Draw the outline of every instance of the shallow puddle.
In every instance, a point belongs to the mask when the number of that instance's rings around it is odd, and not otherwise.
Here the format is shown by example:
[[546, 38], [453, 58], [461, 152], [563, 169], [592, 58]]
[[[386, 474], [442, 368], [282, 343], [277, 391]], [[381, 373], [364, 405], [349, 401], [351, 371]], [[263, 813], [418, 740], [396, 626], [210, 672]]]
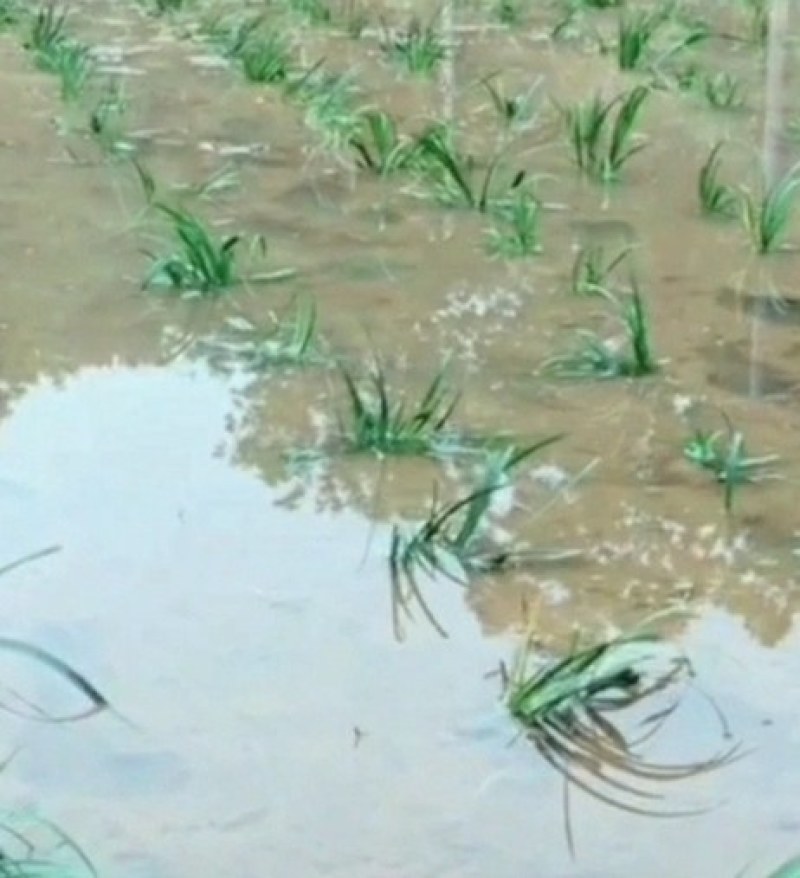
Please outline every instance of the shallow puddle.
[[[531, 6], [519, 27], [498, 24], [490, 2], [446, 5], [437, 15], [454, 50], [432, 79], [409, 77], [381, 56], [382, 27], [437, 13], [435, 3], [371, 6], [359, 40], [344, 32], [355, 4], [334, 4], [334, 22], [314, 25], [282, 3], [266, 4], [266, 15], [290, 36], [298, 63], [351, 72], [361, 92], [351, 101], [392, 112], [404, 132], [419, 133], [432, 118], [452, 121], [464, 146], [486, 161], [502, 148], [497, 179], [524, 167], [542, 202], [542, 252], [529, 260], [500, 259], [486, 252], [487, 215], [436, 205], [413, 174], [382, 178], [359, 168], [338, 129], [271, 86], [250, 85], [202, 32], [213, 10], [198, 3], [175, 15], [148, 15], [147, 3], [75, 2], [68, 31], [96, 49], [103, 73], [124, 82], [126, 152], [109, 156], [87, 132], [87, 101], [61, 102], [57, 83], [23, 48], [24, 21], [0, 34], [4, 126], [0, 136], [0, 505], [7, 562], [52, 546], [59, 550], [4, 575], [5, 634], [43, 647], [86, 674], [115, 708], [86, 722], [60, 725], [6, 721], [5, 808], [37, 810], [78, 840], [102, 875], [168, 878], [212, 876], [594, 878], [763, 875], [800, 850], [796, 795], [800, 525], [796, 513], [798, 394], [795, 250], [756, 258], [739, 220], [709, 220], [697, 208], [696, 172], [722, 138], [725, 179], [756, 187], [764, 97], [762, 49], [740, 39], [703, 41], [685, 59], [739, 77], [745, 106], [726, 112], [671, 84], [678, 68], [665, 61], [641, 122], [647, 143], [610, 187], [581, 178], [570, 156], [556, 105], [649, 82], [647, 73], [619, 73], [613, 55], [598, 53], [596, 30], [611, 39], [617, 11], [580, 14], [553, 40], [562, 5]], [[570, 788], [565, 819], [564, 780], [522, 736], [503, 705], [501, 673], [530, 633], [544, 657], [629, 629], [661, 613], [668, 638], [690, 657], [697, 676], [647, 752], [658, 763], [693, 763], [739, 746], [739, 759], [695, 778], [650, 787], [659, 810], [694, 813], [662, 820], [632, 814]], [[437, 491], [452, 500], [481, 472], [479, 454], [383, 457], [348, 452], [339, 433], [347, 399], [336, 357], [358, 371], [379, 355], [393, 390], [422, 392], [445, 360], [463, 395], [452, 422], [461, 435], [528, 442], [564, 435], [522, 467], [513, 492], [498, 492], [494, 530], [552, 557], [460, 583], [423, 576], [424, 596], [447, 637], [438, 635], [417, 604], [408, 618], [393, 600], [389, 561], [393, 525], [423, 520]], [[152, 174], [156, 200], [189, 205], [223, 234], [263, 234], [269, 269], [297, 269], [283, 283], [243, 285], [220, 297], [187, 299], [142, 289], [154, 253], [163, 255], [169, 229], [143, 197], [141, 170]], [[658, 372], [636, 380], [556, 379], [544, 366], [586, 331], [621, 339], [620, 320], [607, 296], [570, 293], [576, 252], [601, 246], [609, 257], [631, 248], [607, 281], [623, 291], [635, 275], [651, 319]], [[248, 369], [248, 326], [272, 326], [313, 296], [327, 356], [303, 368]], [[737, 486], [733, 516], [725, 515], [723, 486], [685, 459], [684, 444], [694, 430], [727, 435], [740, 429], [751, 455], [778, 455], [768, 480]], [[504, 90], [532, 93], [536, 111], [527, 127], [504, 129], [480, 80], [495, 71]], [[734, 2], [692, 9], [727, 34], [749, 34], [747, 13]], [[36, 702], [70, 703], [51, 677], [9, 667]], [[241, 13], [262, 7], [229, 2], [218, 9]]]

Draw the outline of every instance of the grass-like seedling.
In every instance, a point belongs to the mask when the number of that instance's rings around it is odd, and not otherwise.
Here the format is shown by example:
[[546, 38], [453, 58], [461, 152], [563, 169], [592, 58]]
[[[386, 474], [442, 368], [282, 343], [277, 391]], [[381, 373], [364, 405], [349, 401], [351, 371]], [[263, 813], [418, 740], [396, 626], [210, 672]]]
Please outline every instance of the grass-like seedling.
[[53, 3], [39, 9], [33, 16], [23, 46], [34, 55], [36, 64], [41, 70], [58, 76], [61, 83], [61, 96], [64, 101], [73, 101], [82, 94], [94, 70], [94, 64], [87, 47], [69, 37], [66, 32], [67, 11]]
[[496, 73], [484, 78], [481, 83], [486, 90], [498, 117], [507, 128], [520, 128], [530, 124], [536, 114], [536, 107], [533, 96], [536, 86], [523, 94], [508, 96], [502, 88], [494, 83]]
[[609, 182], [618, 179], [625, 164], [645, 146], [636, 136], [636, 126], [641, 109], [650, 92], [646, 86], [637, 86], [629, 92], [605, 101], [599, 94], [589, 101], [562, 109], [569, 142], [572, 148], [574, 160], [582, 172], [600, 181]]
[[289, 41], [275, 31], [270, 33], [250, 35], [235, 52], [235, 56], [240, 63], [242, 72], [248, 81], [259, 84], [274, 84], [287, 82], [292, 69], [292, 55]]
[[727, 72], [720, 72], [706, 75], [701, 79], [701, 87], [702, 93], [709, 105], [715, 109], [728, 110], [741, 109], [744, 105], [744, 100], [742, 84], [738, 78]]
[[651, 45], [657, 33], [668, 19], [668, 14], [663, 7], [657, 6], [651, 10], [634, 9], [626, 10], [620, 14], [618, 24], [617, 59], [620, 70], [631, 70], [639, 68], [648, 57]]
[[[237, 264], [237, 254], [241, 245], [245, 244], [245, 238], [240, 233], [219, 238], [197, 217], [184, 208], [177, 208], [156, 202], [154, 206], [170, 223], [178, 247], [166, 256], [158, 257], [148, 253], [153, 263], [142, 287], [162, 287], [183, 293], [201, 296], [215, 296], [245, 280], [256, 282], [270, 282], [284, 279], [295, 273], [290, 270], [285, 270], [242, 277]], [[263, 256], [267, 250], [263, 238], [256, 237], [250, 240], [251, 250], [258, 246]]]
[[800, 182], [800, 172], [796, 165], [758, 196], [743, 190], [742, 195], [742, 219], [756, 252], [760, 254], [766, 254], [780, 249], [791, 220], [794, 201]]
[[435, 20], [424, 24], [419, 18], [413, 18], [407, 27], [384, 32], [381, 47], [385, 55], [392, 61], [414, 75], [431, 76], [437, 69], [447, 54], [446, 46], [436, 26]]
[[124, 118], [127, 111], [127, 104], [121, 82], [117, 80], [110, 80], [89, 112], [88, 129], [91, 136], [104, 152], [110, 155], [130, 151], [132, 145], [124, 139]]
[[302, 298], [294, 301], [294, 312], [290, 318], [281, 320], [273, 327], [264, 328], [241, 318], [228, 322], [244, 340], [232, 346], [238, 357], [250, 368], [260, 371], [276, 367], [319, 365], [326, 363], [327, 359], [322, 353], [319, 335], [316, 304], [313, 298]]
[[561, 436], [552, 436], [522, 449], [512, 445], [489, 452], [478, 484], [461, 498], [451, 502], [442, 502], [434, 491], [430, 511], [422, 524], [410, 532], [399, 526], [393, 527], [389, 559], [392, 588], [395, 635], [402, 636], [401, 612], [410, 618], [414, 604], [419, 606], [427, 619], [439, 633], [446, 635], [428, 606], [419, 586], [419, 575], [434, 576], [439, 574], [463, 584], [473, 575], [502, 569], [537, 556], [531, 552], [492, 541], [488, 532], [492, 501], [497, 492], [512, 485], [513, 473], [523, 461], [559, 440]]
[[419, 152], [419, 146], [414, 140], [399, 133], [394, 119], [386, 112], [379, 110], [367, 110], [361, 116], [362, 123], [359, 132], [351, 139], [351, 145], [356, 154], [358, 165], [380, 176], [387, 176], [413, 167]]
[[650, 9], [634, 9], [623, 11], [619, 18], [616, 52], [619, 68], [624, 71], [638, 69], [649, 63], [657, 67], [687, 48], [709, 37], [708, 28], [698, 25], [690, 27], [673, 43], [653, 57], [652, 49], [657, 36], [664, 26], [673, 20], [676, 4], [668, 2]]
[[335, 74], [324, 70], [320, 61], [298, 76], [288, 80], [284, 92], [288, 99], [296, 101], [305, 107], [305, 123], [320, 135], [324, 144], [331, 149], [348, 149], [359, 132], [362, 125], [362, 111], [353, 104], [359, 92], [351, 74]]
[[202, 20], [200, 24], [201, 31], [212, 45], [226, 58], [237, 58], [251, 38], [257, 37], [258, 31], [263, 22], [263, 16], [259, 14], [247, 16], [218, 14]]
[[316, 25], [329, 25], [333, 20], [333, 13], [327, 0], [284, 0], [285, 4], [289, 10], [309, 23]]
[[393, 398], [383, 366], [377, 359], [365, 377], [359, 378], [343, 366], [342, 375], [349, 404], [349, 419], [340, 419], [340, 429], [348, 447], [355, 452], [370, 451], [381, 454], [400, 455], [433, 454], [456, 446], [456, 438], [449, 424], [461, 396], [449, 388], [445, 367], [437, 373], [420, 399], [410, 406], [404, 398]]
[[655, 374], [660, 368], [652, 346], [650, 323], [640, 291], [634, 286], [633, 291], [619, 307], [624, 336], [621, 341], [613, 343], [590, 332], [579, 332], [579, 345], [573, 352], [553, 358], [545, 364], [545, 370], [561, 377], [574, 378], [598, 378], [641, 377]]
[[65, 8], [57, 6], [54, 1], [37, 10], [30, 23], [26, 37], [23, 43], [25, 49], [34, 53], [50, 54], [57, 45], [67, 40], [66, 28], [67, 12]]
[[15, 25], [19, 22], [22, 12], [19, 2], [19, 0], [0, 0], [0, 28], [7, 28]]
[[438, 201], [449, 206], [467, 208], [484, 214], [501, 210], [509, 205], [516, 192], [525, 181], [525, 171], [517, 171], [511, 179], [497, 181], [498, 159], [493, 159], [486, 168], [479, 172], [472, 157], [463, 155], [454, 144], [449, 129], [441, 125], [434, 125], [419, 138], [419, 160], [426, 179]]
[[735, 216], [739, 209], [739, 200], [738, 192], [732, 187], [719, 181], [719, 174], [721, 163], [720, 152], [724, 143], [719, 141], [713, 148], [698, 175], [698, 196], [702, 212], [707, 215], [728, 218]]
[[525, 12], [526, 3], [525, 0], [496, 0], [492, 10], [494, 18], [501, 23], [509, 26], [518, 25], [522, 22]]
[[698, 468], [710, 473], [723, 489], [723, 500], [726, 513], [732, 514], [738, 489], [742, 485], [774, 478], [773, 466], [779, 459], [777, 455], [772, 454], [753, 457], [748, 454], [743, 434], [733, 426], [725, 415], [726, 431], [708, 431], [696, 428], [684, 444], [684, 457]]
[[750, 40], [755, 43], [761, 45], [766, 43], [769, 31], [769, 22], [771, 6], [771, 0], [744, 0], [744, 5], [749, 17], [748, 31]]
[[[736, 746], [700, 762], [681, 764], [659, 764], [641, 755], [641, 747], [659, 731], [680, 703], [680, 692], [689, 684], [694, 673], [688, 659], [654, 632], [642, 631], [615, 637], [590, 646], [575, 645], [566, 657], [547, 660], [534, 660], [530, 639], [521, 649], [509, 673], [504, 669], [506, 707], [528, 742], [564, 778], [566, 795], [573, 786], [605, 803], [632, 813], [654, 816], [678, 816], [678, 812], [666, 810], [655, 804], [661, 797], [648, 786], [657, 782], [672, 782], [714, 770], [732, 761], [739, 754]], [[633, 733], [623, 725], [626, 710], [654, 701], [648, 726]], [[567, 840], [571, 851], [574, 845], [567, 806], [566, 813]]]
[[526, 187], [518, 187], [509, 202], [494, 213], [493, 224], [489, 231], [487, 245], [490, 253], [510, 259], [531, 257], [542, 251], [541, 234], [541, 222], [542, 204], [535, 194]]
[[570, 291], [576, 296], [609, 296], [611, 275], [624, 261], [633, 250], [633, 245], [626, 246], [610, 255], [602, 245], [594, 245], [580, 248], [577, 252], [573, 264], [571, 275]]

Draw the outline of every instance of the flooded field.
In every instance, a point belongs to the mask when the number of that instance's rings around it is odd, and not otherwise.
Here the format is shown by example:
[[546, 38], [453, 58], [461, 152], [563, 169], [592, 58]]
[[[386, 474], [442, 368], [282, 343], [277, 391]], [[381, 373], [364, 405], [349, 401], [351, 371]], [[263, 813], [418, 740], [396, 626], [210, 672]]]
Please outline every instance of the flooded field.
[[[3, 573], [4, 637], [47, 653], [4, 652], [4, 807], [11, 828], [0, 861], [21, 858], [15, 875], [46, 875], [37, 859], [77, 858], [71, 843], [38, 840], [45, 818], [75, 841], [100, 875], [152, 878], [285, 875], [294, 878], [721, 878], [800, 875], [784, 865], [800, 852], [798, 781], [800, 670], [798, 289], [800, 226], [792, 217], [800, 127], [792, 4], [739, 0], [675, 3], [503, 0], [417, 2], [84, 0], [41, 8], [0, 0], [0, 278], [0, 509], [5, 545], [0, 567], [45, 552]], [[83, 710], [93, 714], [80, 722], [34, 722]]]

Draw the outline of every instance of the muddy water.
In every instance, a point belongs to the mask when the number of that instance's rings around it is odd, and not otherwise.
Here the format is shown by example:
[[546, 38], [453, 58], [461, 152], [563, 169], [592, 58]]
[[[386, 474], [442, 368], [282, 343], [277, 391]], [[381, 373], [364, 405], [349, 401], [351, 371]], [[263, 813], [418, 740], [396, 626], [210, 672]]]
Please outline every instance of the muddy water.
[[[132, 137], [161, 185], [196, 182], [231, 163], [241, 185], [201, 208], [227, 228], [264, 233], [275, 264], [299, 268], [296, 281], [206, 304], [147, 295], [139, 288], [158, 226], [143, 217], [135, 177], [123, 162], [106, 161], [77, 128], [83, 117], [60, 104], [53, 80], [34, 69], [14, 31], [0, 39], [3, 127], [0, 148], [0, 312], [2, 391], [0, 494], [6, 560], [52, 544], [62, 551], [5, 577], [6, 632], [33, 640], [76, 664], [105, 690], [131, 725], [111, 716], [73, 727], [4, 725], [7, 748], [25, 745], [5, 777], [5, 806], [35, 805], [81, 840], [103, 873], [136, 876], [501, 876], [732, 876], [749, 864], [760, 875], [800, 847], [795, 776], [800, 645], [794, 619], [798, 607], [796, 485], [798, 375], [793, 253], [755, 265], [740, 228], [706, 222], [696, 212], [695, 174], [714, 141], [730, 139], [726, 170], [732, 179], [753, 185], [762, 103], [759, 54], [737, 44], [703, 47], [704, 62], [737, 72], [746, 84], [747, 107], [739, 113], [715, 113], [685, 94], [655, 93], [645, 119], [649, 145], [631, 164], [625, 184], [605, 192], [577, 179], [546, 100], [537, 124], [512, 141], [513, 162], [543, 176], [544, 254], [532, 262], [503, 264], [485, 256], [480, 222], [403, 194], [404, 184], [370, 180], [328, 150], [275, 91], [248, 87], [195, 38], [196, 14], [171, 21], [150, 19], [132, 4], [77, 3], [71, 26], [124, 72]], [[417, 388], [448, 355], [465, 389], [459, 426], [531, 439], [562, 430], [567, 436], [540, 461], [571, 475], [593, 466], [578, 486], [556, 497], [543, 469], [525, 477], [505, 527], [536, 546], [582, 548], [581, 559], [479, 581], [466, 592], [446, 582], [431, 583], [429, 599], [450, 637], [443, 641], [419, 619], [400, 644], [393, 638], [386, 553], [392, 521], [424, 513], [433, 483], [453, 473], [431, 461], [330, 458], [299, 466], [288, 453], [329, 437], [341, 399], [336, 375], [324, 369], [256, 375], [222, 368], [210, 353], [232, 315], [264, 320], [299, 291], [315, 295], [327, 342], [355, 360], [380, 349], [398, 386]], [[748, 755], [722, 771], [665, 791], [672, 806], [704, 810], [688, 820], [647, 820], [574, 796], [575, 862], [564, 844], [560, 780], [515, 735], [498, 702], [498, 679], [486, 675], [518, 645], [524, 607], [533, 612], [538, 640], [563, 650], [577, 628], [597, 636], [672, 606], [693, 611], [672, 630]], [[360, 43], [297, 23], [290, 25], [307, 60], [325, 56], [335, 70], [355, 66], [365, 101], [393, 110], [414, 131], [431, 114], [454, 113], [470, 146], [486, 155], [500, 135], [478, 78], [502, 67], [507, 89], [523, 89], [540, 79], [543, 92], [563, 101], [631, 83], [584, 45], [543, 41], [554, 15], [545, 9], [518, 33], [497, 28], [474, 2], [457, 11], [456, 59], [437, 83], [407, 81], [381, 61], [369, 31]], [[602, 301], [575, 301], [566, 293], [574, 245], [636, 241], [636, 259], [664, 366], [662, 376], [637, 383], [556, 383], [540, 375], [541, 362], [569, 344], [576, 327], [615, 332]], [[681, 460], [687, 404], [713, 425], [722, 410], [745, 431], [754, 453], [779, 453], [782, 479], [743, 490], [733, 528], [724, 522], [718, 490]], [[706, 701], [692, 695], [661, 737], [659, 757], [702, 760], [727, 744]], [[745, 27], [741, 15], [719, 8], [724, 27]], [[789, 305], [757, 307], [765, 289]]]

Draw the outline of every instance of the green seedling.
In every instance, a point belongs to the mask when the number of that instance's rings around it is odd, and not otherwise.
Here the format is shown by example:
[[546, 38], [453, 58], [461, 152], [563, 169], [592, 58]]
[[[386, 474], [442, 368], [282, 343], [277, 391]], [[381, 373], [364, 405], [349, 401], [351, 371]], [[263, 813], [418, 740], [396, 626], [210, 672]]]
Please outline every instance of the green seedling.
[[716, 109], [727, 110], [741, 109], [744, 105], [744, 100], [741, 81], [731, 74], [726, 72], [707, 74], [702, 79], [702, 93], [710, 106]]
[[706, 215], [727, 218], [735, 217], [739, 209], [739, 199], [738, 192], [732, 187], [719, 181], [719, 174], [721, 163], [720, 153], [723, 143], [719, 142], [712, 149], [698, 176], [698, 196], [702, 212]]
[[286, 38], [275, 32], [259, 35], [250, 35], [234, 55], [238, 60], [245, 78], [250, 82], [258, 84], [271, 84], [286, 83], [292, 70], [291, 48]]
[[773, 184], [763, 190], [759, 197], [742, 189], [742, 220], [756, 252], [760, 254], [771, 253], [781, 248], [791, 220], [794, 202], [797, 190], [800, 185], [800, 174], [796, 165]]
[[294, 13], [308, 22], [315, 25], [327, 25], [331, 23], [333, 19], [333, 14], [327, 0], [284, 0], [287, 7]]
[[[153, 263], [142, 287], [160, 287], [191, 295], [202, 296], [215, 296], [245, 280], [256, 282], [271, 282], [285, 279], [295, 273], [289, 269], [266, 274], [258, 274], [245, 278], [240, 274], [237, 264], [237, 253], [246, 240], [242, 235], [236, 234], [219, 238], [198, 218], [185, 209], [176, 208], [156, 202], [153, 206], [170, 222], [176, 242], [176, 249], [166, 256], [158, 257], [148, 253]], [[263, 238], [255, 237], [250, 240], [250, 250], [259, 249], [262, 256], [266, 254], [266, 245]]]
[[405, 399], [393, 399], [382, 364], [377, 359], [365, 378], [358, 378], [345, 368], [341, 368], [349, 405], [349, 423], [340, 422], [340, 429], [348, 447], [356, 452], [370, 451], [380, 454], [401, 455], [434, 454], [456, 446], [455, 435], [449, 424], [461, 396], [449, 388], [444, 368], [437, 373], [420, 399], [410, 406]]
[[448, 129], [440, 125], [434, 125], [419, 138], [419, 156], [425, 179], [432, 188], [436, 199], [449, 206], [467, 208], [484, 214], [496, 212], [508, 207], [516, 192], [525, 181], [525, 171], [519, 171], [509, 180], [501, 180], [499, 184], [496, 179], [498, 159], [492, 160], [483, 172], [479, 174], [473, 159], [460, 153], [453, 143]]
[[602, 296], [609, 297], [610, 280], [613, 273], [625, 260], [634, 249], [633, 245], [627, 246], [610, 255], [602, 245], [594, 245], [580, 248], [577, 252], [573, 264], [571, 275], [571, 293], [578, 296]]
[[[505, 684], [505, 706], [524, 737], [565, 780], [566, 827], [569, 850], [574, 851], [567, 796], [572, 786], [607, 804], [632, 813], [653, 816], [679, 816], [679, 812], [666, 810], [654, 804], [662, 797], [647, 787], [653, 783], [678, 781], [715, 770], [737, 758], [737, 745], [704, 761], [682, 764], [659, 764], [641, 755], [641, 746], [661, 729], [680, 703], [680, 693], [690, 684], [694, 672], [687, 658], [657, 634], [643, 630], [584, 646], [576, 643], [565, 658], [535, 658], [531, 636], [519, 652], [509, 672], [502, 668]], [[651, 704], [651, 717], [646, 729], [634, 732], [623, 724], [625, 714], [646, 703]]]
[[206, 19], [201, 22], [201, 31], [212, 45], [226, 58], [237, 58], [249, 41], [256, 36], [263, 22], [263, 15], [258, 14], [247, 16], [236, 15], [232, 16], [218, 14]]
[[[422, 524], [411, 530], [395, 525], [392, 533], [389, 559], [392, 588], [394, 625], [396, 636], [402, 636], [401, 613], [410, 618], [413, 605], [419, 606], [427, 619], [440, 634], [447, 635], [427, 605], [419, 585], [419, 575], [431, 576], [442, 575], [464, 585], [473, 575], [499, 570], [537, 557], [536, 553], [506, 545], [499, 545], [488, 535], [493, 499], [498, 492], [513, 486], [513, 474], [522, 462], [560, 439], [560, 436], [552, 436], [524, 448], [511, 445], [489, 452], [478, 484], [463, 497], [452, 502], [442, 502], [434, 491], [430, 511]], [[571, 557], [573, 553], [561, 553], [560, 557]]]
[[512, 26], [521, 24], [525, 14], [527, 4], [527, 0], [496, 0], [493, 10], [493, 14], [496, 20], [505, 25]]
[[0, 28], [5, 28], [14, 26], [18, 24], [23, 13], [18, 0], [0, 0]]
[[239, 172], [235, 166], [226, 164], [213, 171], [204, 179], [194, 184], [182, 185], [174, 187], [178, 192], [185, 192], [192, 196], [205, 200], [213, 200], [240, 187], [241, 182]]
[[623, 339], [614, 342], [602, 339], [593, 332], [579, 332], [579, 344], [575, 351], [549, 360], [545, 365], [545, 369], [560, 377], [575, 378], [595, 378], [642, 377], [654, 374], [660, 369], [652, 347], [650, 323], [641, 294], [634, 284], [633, 290], [624, 303], [619, 304], [620, 318], [624, 332]]
[[29, 27], [27, 35], [23, 43], [25, 49], [34, 53], [47, 55], [51, 53], [57, 45], [68, 40], [66, 29], [67, 12], [65, 8], [57, 6], [55, 2], [51, 2], [38, 10], [34, 15]]
[[633, 70], [648, 65], [656, 68], [680, 52], [709, 37], [708, 29], [701, 25], [690, 26], [678, 39], [654, 57], [653, 46], [656, 38], [663, 27], [673, 21], [676, 3], [667, 3], [649, 10], [636, 9], [623, 11], [620, 16], [618, 26], [617, 55], [618, 65], [621, 70]]
[[193, 0], [142, 0], [143, 4], [148, 8], [151, 14], [160, 16], [180, 12], [187, 8], [193, 4]]
[[66, 102], [72, 102], [78, 99], [84, 92], [95, 70], [95, 65], [88, 48], [79, 43], [68, 40], [58, 44], [52, 53], [47, 55], [39, 54], [36, 61], [42, 69], [53, 73], [59, 77], [61, 97]]
[[356, 154], [357, 160], [360, 167], [367, 169], [380, 176], [385, 176], [414, 167], [419, 151], [419, 145], [409, 138], [399, 134], [395, 120], [388, 114], [380, 110], [368, 110], [361, 115], [362, 122], [359, 132], [352, 138], [351, 145]]
[[487, 245], [490, 253], [510, 259], [531, 257], [542, 251], [541, 235], [541, 221], [542, 203], [527, 187], [518, 187], [507, 204], [495, 212], [493, 224], [488, 234]]
[[710, 473], [723, 489], [723, 500], [726, 513], [732, 514], [738, 489], [742, 485], [775, 478], [772, 468], [779, 458], [773, 454], [756, 457], [752, 457], [748, 455], [743, 434], [733, 426], [729, 419], [725, 416], [726, 430], [711, 432], [696, 428], [691, 436], [684, 444], [684, 455], [686, 459], [699, 468]]
[[623, 70], [631, 70], [640, 68], [649, 57], [651, 45], [657, 33], [669, 18], [667, 7], [657, 6], [652, 10], [633, 9], [622, 12], [619, 18], [618, 25], [617, 57], [619, 68]]
[[313, 298], [302, 298], [294, 301], [294, 312], [290, 318], [278, 321], [274, 327], [265, 328], [240, 318], [228, 322], [244, 340], [232, 346], [240, 359], [250, 368], [259, 371], [277, 367], [319, 365], [326, 363], [328, 359], [322, 354], [319, 336], [316, 305]]
[[349, 148], [354, 138], [358, 136], [363, 122], [363, 112], [354, 105], [354, 100], [359, 92], [350, 74], [340, 75], [323, 70], [321, 61], [297, 77], [289, 79], [284, 92], [287, 98], [295, 101], [305, 108], [305, 123], [320, 135], [325, 146], [338, 151]]
[[497, 74], [492, 74], [482, 79], [481, 83], [489, 95], [492, 105], [496, 112], [498, 117], [506, 128], [521, 128], [531, 123], [536, 114], [536, 107], [534, 97], [535, 86], [524, 94], [509, 96], [503, 91], [502, 87], [494, 84], [493, 80]]
[[599, 181], [610, 182], [618, 179], [625, 164], [645, 146], [636, 137], [636, 126], [642, 107], [650, 92], [645, 86], [637, 86], [629, 92], [607, 101], [598, 95], [587, 102], [562, 109], [568, 138], [573, 151], [574, 160], [582, 172]]
[[436, 71], [447, 54], [446, 46], [433, 21], [426, 24], [422, 23], [418, 18], [414, 18], [406, 28], [389, 31], [385, 31], [381, 43], [382, 50], [389, 59], [412, 74], [430, 76]]
[[104, 152], [110, 155], [131, 151], [132, 145], [123, 138], [124, 120], [127, 110], [127, 104], [121, 82], [117, 80], [111, 80], [107, 85], [105, 89], [89, 112], [88, 129], [91, 136]]

